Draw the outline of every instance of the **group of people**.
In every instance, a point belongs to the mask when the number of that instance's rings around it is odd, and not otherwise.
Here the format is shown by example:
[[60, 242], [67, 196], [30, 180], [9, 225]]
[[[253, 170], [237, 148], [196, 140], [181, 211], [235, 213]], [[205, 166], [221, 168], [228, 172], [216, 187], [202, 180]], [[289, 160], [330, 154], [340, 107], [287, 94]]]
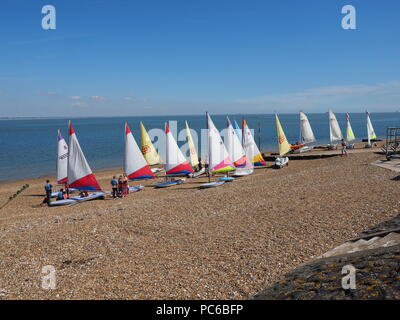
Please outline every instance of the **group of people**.
[[126, 197], [129, 193], [129, 187], [128, 178], [126, 174], [124, 173], [124, 174], [119, 176], [117, 180], [116, 176], [115, 176], [111, 179], [112, 195], [113, 199], [122, 198]]
[[[44, 186], [44, 190], [45, 188], [46, 195], [43, 201], [43, 205], [44, 204], [50, 205], [51, 201], [53, 187], [49, 180], [46, 180], [46, 184]], [[56, 198], [57, 201], [62, 200], [69, 199], [70, 197], [70, 190], [68, 185], [65, 185], [65, 187], [60, 189], [57, 193]], [[89, 192], [85, 190], [81, 190], [83, 191], [80, 191], [79, 195], [81, 198], [89, 196]]]

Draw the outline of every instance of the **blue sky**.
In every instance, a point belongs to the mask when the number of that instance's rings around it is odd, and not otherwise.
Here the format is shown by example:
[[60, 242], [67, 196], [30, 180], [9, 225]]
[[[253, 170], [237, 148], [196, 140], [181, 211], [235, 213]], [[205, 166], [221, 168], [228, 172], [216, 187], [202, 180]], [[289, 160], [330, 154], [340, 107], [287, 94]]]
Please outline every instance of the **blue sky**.
[[[279, 1], [259, 0], [167, 0], [140, 1], [64, 0], [2, 0], [0, 14], [1, 41], [0, 54], [0, 116], [88, 116], [190, 114], [199, 114], [207, 110], [213, 113], [252, 113], [295, 112], [302, 109], [309, 112], [325, 112], [329, 107], [338, 112], [362, 112], [368, 108], [371, 112], [400, 110], [400, 2], [396, 0], [283, 0]], [[41, 26], [41, 8], [47, 4], [54, 5], [57, 11], [57, 30], [43, 30]], [[341, 29], [342, 7], [349, 4], [355, 6], [357, 13], [357, 30], [345, 30]]]

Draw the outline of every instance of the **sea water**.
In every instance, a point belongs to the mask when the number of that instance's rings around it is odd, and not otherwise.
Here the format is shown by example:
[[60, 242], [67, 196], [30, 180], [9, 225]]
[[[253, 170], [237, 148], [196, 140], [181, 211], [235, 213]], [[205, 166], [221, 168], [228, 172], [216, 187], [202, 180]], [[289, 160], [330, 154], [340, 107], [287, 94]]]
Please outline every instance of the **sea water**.
[[[68, 119], [7, 119], [0, 121], [0, 181], [12, 180], [37, 177], [56, 174], [56, 159], [57, 129], [60, 129], [68, 142]], [[187, 120], [191, 129], [198, 133], [199, 141], [197, 147], [205, 146], [201, 141], [201, 129], [206, 129], [206, 120], [205, 115], [189, 116], [120, 117], [100, 118], [83, 118], [71, 119], [82, 149], [93, 171], [110, 168], [120, 168], [123, 164], [124, 140], [124, 122], [128, 123], [138, 143], [140, 143], [140, 137], [139, 122], [142, 121], [156, 143], [162, 144], [162, 137], [153, 137], [164, 130], [165, 122], [176, 121], [177, 131], [172, 130], [176, 139], [181, 131], [185, 129], [185, 120]], [[262, 151], [277, 150], [277, 141], [275, 121], [275, 116], [271, 114], [263, 115], [237, 115], [229, 115], [231, 121], [235, 120], [241, 125], [242, 118], [246, 119], [249, 127], [254, 130], [255, 141]], [[371, 119], [378, 138], [386, 138], [386, 128], [400, 126], [400, 113], [371, 113]], [[323, 144], [329, 142], [328, 114], [307, 114], [318, 144]], [[279, 117], [286, 135], [290, 143], [296, 143], [299, 139], [299, 114], [281, 114]], [[365, 139], [367, 134], [365, 114], [350, 114], [353, 130], [358, 140]], [[212, 119], [219, 130], [226, 128], [226, 115], [212, 115]], [[344, 135], [346, 131], [346, 115], [338, 113], [337, 118]], [[185, 134], [180, 133], [181, 141], [177, 140], [180, 147], [185, 143], [184, 138]]]

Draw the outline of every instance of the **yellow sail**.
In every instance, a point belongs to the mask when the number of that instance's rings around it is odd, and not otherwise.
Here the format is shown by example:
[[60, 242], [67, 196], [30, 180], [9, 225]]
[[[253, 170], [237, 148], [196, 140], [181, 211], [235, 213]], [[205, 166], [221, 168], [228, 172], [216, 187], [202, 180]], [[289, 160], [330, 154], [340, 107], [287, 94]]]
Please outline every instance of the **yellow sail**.
[[291, 146], [288, 142], [286, 138], [285, 134], [283, 130], [277, 114], [276, 115], [276, 121], [278, 140], [279, 148], [279, 152], [280, 156], [282, 156], [289, 152], [291, 150]]
[[149, 165], [155, 165], [161, 163], [160, 158], [156, 150], [153, 145], [149, 136], [142, 122], [140, 122], [141, 138], [141, 150], [142, 152], [144, 157]]
[[188, 125], [187, 121], [185, 121], [186, 125], [186, 129], [187, 135], [188, 143], [190, 154], [190, 162], [192, 166], [192, 167], [196, 167], [199, 164], [197, 151], [196, 151], [192, 136]]

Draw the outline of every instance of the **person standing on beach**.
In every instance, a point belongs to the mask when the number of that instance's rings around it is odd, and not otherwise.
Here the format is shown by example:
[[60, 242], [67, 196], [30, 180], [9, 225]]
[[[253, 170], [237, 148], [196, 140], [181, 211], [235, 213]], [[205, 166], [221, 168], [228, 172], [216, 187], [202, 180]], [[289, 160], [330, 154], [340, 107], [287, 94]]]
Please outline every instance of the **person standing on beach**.
[[118, 197], [122, 198], [122, 193], [123, 183], [123, 179], [121, 174], [118, 179]]
[[123, 174], [122, 183], [122, 196], [125, 197], [129, 194], [129, 188], [128, 179], [126, 173]]
[[116, 199], [118, 196], [118, 179], [117, 181], [116, 176], [113, 176], [112, 181], [111, 179], [112, 195], [113, 199]]
[[341, 141], [342, 151], [341, 156], [346, 155], [346, 156], [348, 155], [347, 150], [347, 144], [343, 138]]
[[50, 205], [50, 201], [52, 192], [52, 185], [50, 184], [50, 180], [46, 180], [46, 183], [44, 187], [46, 194], [45, 203], [46, 201], [47, 205]]

